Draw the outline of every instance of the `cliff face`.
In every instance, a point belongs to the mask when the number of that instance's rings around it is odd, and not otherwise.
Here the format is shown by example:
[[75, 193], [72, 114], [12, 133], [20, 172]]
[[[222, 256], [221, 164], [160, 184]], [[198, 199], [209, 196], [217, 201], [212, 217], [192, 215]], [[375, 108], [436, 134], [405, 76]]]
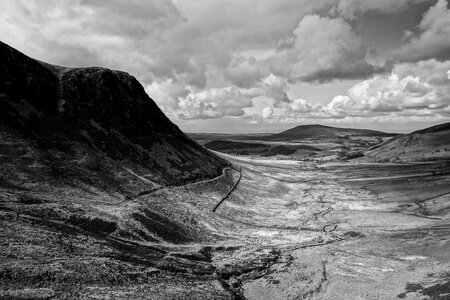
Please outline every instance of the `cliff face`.
[[135, 78], [127, 73], [98, 67], [82, 68], [67, 68], [50, 65], [32, 59], [5, 44], [0, 42], [0, 126], [4, 130], [27, 137], [37, 142], [37, 149], [53, 149], [60, 153], [50, 152], [56, 159], [76, 160], [90, 154], [120, 163], [122, 167], [144, 175], [146, 179], [159, 184], [176, 184], [219, 175], [227, 162], [208, 151], [194, 142], [166, 117]]

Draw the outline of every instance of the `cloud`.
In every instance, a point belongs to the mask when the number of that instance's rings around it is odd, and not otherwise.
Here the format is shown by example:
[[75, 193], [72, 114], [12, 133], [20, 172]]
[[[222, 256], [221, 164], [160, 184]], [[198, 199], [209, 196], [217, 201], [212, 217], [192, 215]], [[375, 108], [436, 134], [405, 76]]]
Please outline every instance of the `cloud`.
[[[91, 1], [73, 0], [69, 3], [64, 1], [51, 0], [43, 2], [37, 1], [16, 1], [6, 0], [1, 4], [6, 6], [8, 14], [0, 17], [0, 36], [5, 36], [13, 41], [12, 45], [18, 45], [20, 49], [46, 61], [69, 66], [84, 66], [88, 64], [99, 65], [131, 71], [138, 76], [143, 74], [150, 70], [155, 74], [171, 75], [171, 71], [181, 65], [189, 67], [189, 62], [182, 56], [177, 60], [164, 55], [171, 50], [161, 47], [162, 42], [172, 39], [171, 34], [184, 19], [174, 5], [169, 0], [157, 0], [146, 3], [137, 0], [129, 1]], [[164, 69], [161, 64], [167, 64]], [[7, 32], [14, 32], [14, 36]]]
[[346, 19], [353, 20], [359, 18], [364, 14], [369, 12], [373, 12], [385, 14], [397, 14], [403, 12], [413, 5], [428, 1], [430, 0], [394, 0], [396, 1], [388, 0], [340, 0], [337, 5], [333, 7], [332, 14], [338, 14]]
[[156, 80], [151, 84], [147, 85], [145, 89], [146, 91], [161, 108], [166, 112], [174, 110], [179, 108], [179, 99], [182, 98], [187, 97], [190, 92], [184, 83], [176, 81], [172, 78], [162, 80]]
[[265, 107], [262, 111], [262, 118], [267, 119], [269, 119], [273, 117], [273, 111], [274, 113], [273, 107]]
[[395, 65], [390, 74], [378, 75], [363, 81], [350, 88], [345, 95], [336, 96], [323, 110], [331, 116], [365, 116], [388, 115], [394, 112], [398, 115], [403, 115], [416, 116], [434, 114], [448, 114], [448, 108], [450, 105], [450, 80], [447, 73], [450, 68], [450, 61], [444, 62], [440, 62], [436, 60], [430, 60], [417, 63], [406, 63]]
[[287, 95], [287, 80], [284, 78], [275, 75], [271, 73], [271, 74], [264, 78], [260, 84], [259, 83], [260, 92], [259, 96], [265, 96], [274, 99], [276, 104], [290, 102], [289, 98]]
[[242, 56], [233, 56], [229, 64], [225, 69], [225, 73], [232, 83], [240, 87], [250, 87], [252, 86], [263, 77], [264, 72], [259, 64], [258, 65], [255, 57], [251, 56], [247, 58]]
[[327, 105], [314, 104], [304, 99], [293, 99], [281, 106], [272, 113], [271, 122], [278, 123], [287, 123], [310, 122], [316, 120], [344, 120], [348, 122], [359, 122], [363, 120], [377, 122], [385, 121], [394, 122], [401, 120], [425, 121], [442, 120], [450, 117], [450, 61], [442, 62], [433, 59], [414, 63], [403, 63], [395, 65], [390, 73], [375, 75], [356, 84], [347, 90], [345, 94], [335, 96]]
[[435, 5], [429, 8], [429, 9], [424, 15], [418, 27], [418, 33], [407, 32], [406, 35], [407, 42], [396, 50], [394, 53], [394, 58], [401, 61], [418, 61], [433, 58], [437, 58], [443, 60], [450, 59], [450, 9], [448, 9], [448, 2], [445, 0], [439, 0]]
[[226, 116], [243, 116], [245, 113], [244, 108], [252, 106], [253, 104], [250, 96], [243, 94], [237, 87], [228, 87], [224, 88], [215, 88], [198, 92], [192, 92], [184, 98], [180, 98], [179, 103], [179, 107], [181, 111], [178, 115], [181, 119], [205, 119], [218, 118]]
[[[0, 39], [36, 58], [53, 63], [70, 66], [97, 65], [126, 71], [136, 76], [146, 88], [147, 92], [167, 114], [174, 118], [195, 120], [234, 117], [245, 120], [254, 118], [272, 123], [296, 120], [366, 118], [407, 115], [449, 114], [448, 102], [450, 69], [444, 61], [449, 57], [450, 18], [447, 1], [440, 0], [432, 5], [419, 5], [420, 12], [428, 8], [417, 28], [411, 28], [405, 35], [404, 44], [394, 51], [394, 56], [388, 57], [394, 49], [383, 50], [384, 45], [374, 50], [369, 43], [380, 40], [378, 36], [366, 37], [361, 27], [362, 20], [370, 13], [407, 15], [413, 6], [431, 0], [324, 0], [312, 1], [206, 0], [191, 2], [176, 0], [129, 1], [73, 0], [67, 1], [5, 0], [0, 2]], [[326, 105], [319, 105], [308, 100], [308, 94], [296, 93], [292, 86], [301, 81], [310, 82], [320, 90], [320, 82], [359, 79], [363, 80], [345, 93], [334, 98]], [[374, 65], [374, 56], [392, 59], [390, 66]]]
[[377, 68], [369, 64], [365, 58], [366, 54], [362, 40], [352, 29], [350, 25], [342, 18], [336, 18], [322, 17], [318, 15], [308, 15], [303, 18], [293, 32], [295, 37], [295, 41], [290, 49], [285, 50], [276, 59], [281, 60], [280, 64], [287, 68], [291, 65], [291, 79], [295, 78], [299, 80], [309, 82], [314, 81], [323, 82], [338, 78], [364, 78], [378, 70]]
[[311, 104], [310, 102], [304, 99], [293, 99], [289, 104], [289, 108], [292, 112], [299, 113], [308, 113], [319, 110], [322, 106], [317, 104], [315, 105]]

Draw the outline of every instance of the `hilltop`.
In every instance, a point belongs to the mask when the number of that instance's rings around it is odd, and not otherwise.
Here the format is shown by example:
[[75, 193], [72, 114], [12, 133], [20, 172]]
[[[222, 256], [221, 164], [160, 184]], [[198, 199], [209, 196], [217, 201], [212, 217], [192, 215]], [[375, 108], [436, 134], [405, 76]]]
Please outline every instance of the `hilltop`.
[[264, 139], [271, 140], [296, 140], [316, 138], [327, 138], [350, 137], [357, 137], [361, 136], [374, 137], [382, 137], [393, 136], [397, 134], [387, 133], [378, 131], [365, 129], [341, 128], [322, 125], [314, 125], [300, 125], [285, 131], [265, 137]]

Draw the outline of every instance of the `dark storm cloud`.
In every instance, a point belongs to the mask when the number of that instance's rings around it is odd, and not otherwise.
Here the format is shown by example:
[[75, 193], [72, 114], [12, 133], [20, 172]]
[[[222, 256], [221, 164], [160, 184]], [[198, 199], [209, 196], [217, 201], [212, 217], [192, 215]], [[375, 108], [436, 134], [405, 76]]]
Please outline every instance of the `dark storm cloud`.
[[344, 65], [334, 68], [326, 69], [311, 73], [302, 77], [296, 78], [292, 80], [293, 82], [298, 81], [308, 82], [323, 83], [338, 79], [363, 79], [375, 74], [387, 72], [388, 68], [384, 67], [380, 67], [372, 65], [363, 60], [361, 60], [356, 62], [352, 62], [348, 65]]
[[397, 14], [408, 10], [411, 6], [422, 3], [432, 3], [437, 0], [394, 0], [396, 1], [388, 0], [340, 0], [333, 9], [333, 13], [341, 16], [347, 19], [354, 19], [361, 18], [364, 14], [368, 13], [391, 14]]

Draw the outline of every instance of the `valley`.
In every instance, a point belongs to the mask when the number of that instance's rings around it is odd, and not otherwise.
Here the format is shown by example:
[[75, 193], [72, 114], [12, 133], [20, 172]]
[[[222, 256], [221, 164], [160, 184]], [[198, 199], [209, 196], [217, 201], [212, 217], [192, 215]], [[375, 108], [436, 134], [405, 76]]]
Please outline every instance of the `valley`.
[[168, 119], [133, 76], [128, 73], [101, 68], [62, 68], [37, 61], [0, 42], [1, 63], [6, 71], [0, 74], [0, 286], [0, 299], [367, 299], [450, 299], [450, 162], [447, 149], [450, 126], [443, 124], [403, 135], [366, 130], [303, 124], [280, 134], [235, 135], [193, 134], [189, 137]]
[[[224, 175], [208, 181], [162, 189], [125, 201], [94, 191], [97, 195], [88, 203], [74, 198], [81, 190], [72, 190], [72, 196], [54, 191], [43, 194], [10, 187], [8, 193], [17, 195], [8, 202], [3, 184], [2, 227], [7, 229], [1, 238], [9, 244], [3, 244], [2, 282], [9, 291], [43, 294], [48, 288], [55, 296], [73, 295], [88, 299], [108, 296], [112, 299], [135, 298], [158, 299], [296, 299], [427, 299], [445, 299], [449, 283], [449, 216], [450, 200], [449, 177], [439, 172], [450, 167], [448, 162], [413, 164], [316, 163], [291, 160], [239, 157], [215, 153], [233, 164], [233, 168], [224, 171]], [[233, 192], [213, 211], [239, 178], [239, 169], [242, 177]], [[81, 213], [91, 217], [75, 219]], [[67, 198], [58, 204], [56, 198]]]

